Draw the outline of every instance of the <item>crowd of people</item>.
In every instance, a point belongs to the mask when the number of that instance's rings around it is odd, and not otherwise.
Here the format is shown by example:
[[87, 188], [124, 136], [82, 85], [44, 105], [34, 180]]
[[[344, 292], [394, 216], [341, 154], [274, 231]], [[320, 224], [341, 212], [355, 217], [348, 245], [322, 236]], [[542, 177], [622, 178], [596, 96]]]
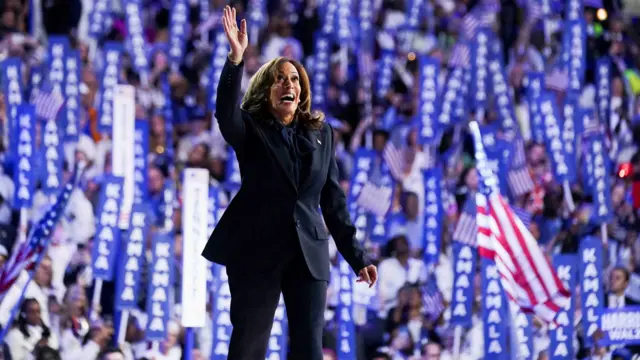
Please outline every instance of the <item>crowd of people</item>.
[[[482, 1], [470, 0], [429, 0], [432, 13], [419, 27], [409, 50], [401, 49], [397, 35], [406, 21], [410, 1], [372, 1], [376, 31], [372, 73], [364, 74], [359, 46], [335, 44], [330, 51], [325, 113], [337, 139], [336, 153], [342, 185], [347, 191], [354, 170], [353, 153], [362, 146], [371, 147], [380, 161], [389, 142], [395, 144], [403, 161], [387, 217], [388, 227], [384, 241], [363, 240], [380, 273], [376, 287], [354, 286], [354, 315], [358, 359], [452, 359], [455, 328], [449, 323], [454, 284], [452, 238], [465, 205], [478, 189], [472, 143], [465, 128], [458, 137], [447, 133], [435, 151], [423, 151], [414, 117], [420, 111], [418, 58], [425, 53], [441, 62], [439, 84], [444, 84], [456, 58], [455, 43], [462, 37], [463, 17]], [[26, 91], [33, 71], [46, 62], [48, 36], [68, 35], [72, 47], [80, 51], [81, 63], [79, 137], [76, 143], [65, 145], [64, 178], [69, 179], [75, 163], [83, 159], [89, 166], [52, 236], [50, 246], [28, 285], [22, 276], [0, 302], [0, 325], [9, 327], [2, 353], [5, 359], [132, 359], [179, 360], [191, 352], [191, 359], [212, 359], [214, 305], [209, 304], [207, 327], [197, 330], [195, 349], [186, 349], [179, 315], [184, 306], [177, 298], [165, 340], [155, 347], [145, 340], [146, 319], [144, 294], [125, 325], [125, 344], [115, 347], [114, 283], [104, 282], [98, 319], [89, 315], [93, 281], [91, 265], [100, 190], [104, 175], [111, 171], [111, 138], [98, 130], [98, 100], [102, 85], [96, 57], [105, 41], [127, 41], [126, 0], [112, 2], [109, 26], [100, 39], [90, 36], [91, 11], [99, 0], [4, 0], [0, 6], [0, 59], [21, 58]], [[182, 252], [180, 181], [183, 168], [207, 168], [213, 185], [224, 189], [223, 202], [231, 200], [234, 190], [225, 188], [232, 161], [209, 105], [210, 62], [224, 0], [192, 1], [183, 63], [173, 67], [170, 54], [163, 50], [149, 52], [149, 76], [141, 77], [134, 66], [133, 55], [124, 53], [118, 82], [136, 86], [136, 118], [149, 121], [147, 190], [152, 232], [165, 226], [165, 206], [174, 207], [175, 294], [179, 294]], [[614, 58], [609, 118], [600, 120], [613, 162], [610, 193], [614, 216], [609, 223], [602, 271], [607, 307], [622, 307], [640, 303], [640, 148], [640, 21], [627, 15], [619, 2], [594, 3], [585, 0], [584, 16], [588, 32], [585, 81], [579, 96], [580, 107], [596, 108], [595, 61], [605, 54]], [[577, 253], [583, 235], [600, 231], [590, 221], [592, 200], [579, 182], [569, 184], [576, 210], [570, 212], [566, 204], [566, 188], [554, 181], [552, 163], [544, 143], [536, 142], [526, 94], [528, 71], [541, 71], [555, 79], [553, 93], [561, 100], [568, 91], [566, 76], [546, 66], [562, 46], [562, 8], [542, 26], [527, 27], [526, 1], [502, 1], [501, 8], [489, 21], [502, 42], [506, 78], [518, 127], [525, 143], [526, 165], [535, 187], [514, 201], [529, 216], [528, 227], [548, 256]], [[282, 55], [298, 60], [314, 72], [314, 35], [322, 24], [323, 8], [330, 0], [264, 1], [265, 21], [244, 55], [243, 91], [261, 64]], [[31, 208], [22, 212], [12, 206], [16, 189], [8, 125], [7, 94], [4, 94], [0, 117], [4, 166], [0, 170], [0, 267], [10, 257], [21, 234], [21, 215], [35, 223], [50, 204], [48, 196], [37, 190]], [[446, 158], [442, 195], [445, 213], [438, 260], [431, 272], [423, 261], [425, 192], [422, 171], [434, 165], [433, 157]], [[171, 3], [167, 0], [139, 0], [146, 47], [155, 48], [170, 41]], [[485, 359], [481, 307], [481, 278], [475, 275], [474, 321], [461, 334], [460, 359]], [[333, 268], [327, 298], [324, 359], [336, 359], [336, 309], [339, 305], [339, 270], [336, 246], [330, 243]], [[373, 96], [372, 108], [366, 110], [362, 79], [370, 75], [376, 85], [383, 49], [394, 49], [391, 82], [383, 96]], [[637, 348], [586, 346], [579, 326], [575, 327], [575, 358], [631, 359]], [[533, 359], [550, 359], [548, 324], [533, 317]], [[233, 1], [239, 19], [247, 17], [259, 1]], [[177, 202], [164, 204], [165, 181], [175, 181]], [[436, 285], [442, 308], [424, 294], [428, 283]], [[25, 296], [13, 321], [11, 311], [26, 285]], [[582, 320], [579, 304], [575, 316], [576, 325]], [[202, 15], [205, 1], [209, 6], [207, 18]], [[460, 151], [448, 151], [461, 144]], [[169, 88], [163, 88], [162, 76]]]

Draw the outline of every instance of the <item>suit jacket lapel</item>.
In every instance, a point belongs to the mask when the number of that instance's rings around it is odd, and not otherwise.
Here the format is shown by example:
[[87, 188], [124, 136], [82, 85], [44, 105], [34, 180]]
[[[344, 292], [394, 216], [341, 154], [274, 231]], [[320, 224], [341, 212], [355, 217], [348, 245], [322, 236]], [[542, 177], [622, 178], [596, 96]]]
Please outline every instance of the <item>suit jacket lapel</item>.
[[322, 143], [320, 140], [320, 132], [317, 130], [311, 130], [304, 127], [302, 131], [301, 130], [301, 135], [307, 139], [316, 149], [309, 154], [310, 159], [309, 170], [306, 177], [303, 178], [300, 185], [299, 192], [304, 192], [311, 184], [314, 177], [309, 174], [313, 173], [313, 168], [317, 166], [322, 166], [322, 153], [321, 149]]
[[284, 175], [288, 180], [289, 184], [297, 191], [298, 187], [295, 181], [293, 170], [293, 165], [289, 151], [287, 146], [283, 140], [280, 132], [277, 127], [271, 126], [264, 126], [261, 133], [265, 134], [265, 138], [267, 145]]

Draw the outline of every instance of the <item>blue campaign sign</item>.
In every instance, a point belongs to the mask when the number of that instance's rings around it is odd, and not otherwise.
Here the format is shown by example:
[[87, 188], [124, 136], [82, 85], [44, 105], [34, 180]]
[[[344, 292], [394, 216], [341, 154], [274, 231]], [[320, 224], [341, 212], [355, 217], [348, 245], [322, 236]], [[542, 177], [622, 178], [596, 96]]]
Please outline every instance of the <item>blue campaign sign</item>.
[[628, 306], [628, 307], [613, 309], [604, 309], [600, 320], [600, 330], [604, 333], [604, 337], [599, 341], [599, 345], [623, 345], [640, 344], [640, 306]]

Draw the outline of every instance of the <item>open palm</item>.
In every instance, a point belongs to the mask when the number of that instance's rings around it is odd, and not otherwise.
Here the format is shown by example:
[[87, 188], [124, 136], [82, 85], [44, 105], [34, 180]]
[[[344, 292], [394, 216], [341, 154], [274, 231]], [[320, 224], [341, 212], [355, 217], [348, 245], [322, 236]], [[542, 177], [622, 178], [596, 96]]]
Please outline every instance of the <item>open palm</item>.
[[233, 60], [240, 61], [248, 45], [248, 40], [246, 20], [244, 18], [241, 22], [239, 29], [237, 25], [236, 14], [236, 9], [229, 6], [225, 6], [222, 19], [223, 27], [229, 43], [232, 57], [233, 55]]

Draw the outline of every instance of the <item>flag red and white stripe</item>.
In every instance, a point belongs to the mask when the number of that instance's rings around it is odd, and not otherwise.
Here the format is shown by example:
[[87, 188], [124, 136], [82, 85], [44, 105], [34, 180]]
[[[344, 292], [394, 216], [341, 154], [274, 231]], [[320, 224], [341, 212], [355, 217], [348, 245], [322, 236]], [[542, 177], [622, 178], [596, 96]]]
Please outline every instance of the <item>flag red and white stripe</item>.
[[383, 158], [395, 180], [402, 181], [405, 177], [404, 169], [405, 167], [405, 161], [403, 152], [395, 146], [391, 140], [387, 141], [387, 142], [383, 151]]
[[46, 120], [50, 120], [55, 119], [58, 113], [64, 104], [64, 97], [56, 91], [47, 92], [43, 91], [38, 91], [31, 101], [35, 108], [35, 112], [38, 117]]
[[570, 302], [570, 293], [564, 287], [550, 263], [535, 239], [499, 193], [495, 176], [487, 165], [479, 129], [477, 123], [473, 122], [470, 126], [475, 139], [476, 159], [481, 185], [484, 189], [476, 194], [478, 236], [477, 243], [480, 255], [495, 261], [501, 277], [501, 282], [508, 299], [526, 312], [532, 312], [548, 322], [552, 322], [560, 310]]
[[393, 189], [391, 187], [379, 186], [367, 181], [362, 188], [356, 202], [359, 207], [378, 216], [385, 216], [391, 206], [391, 202], [393, 193]]

